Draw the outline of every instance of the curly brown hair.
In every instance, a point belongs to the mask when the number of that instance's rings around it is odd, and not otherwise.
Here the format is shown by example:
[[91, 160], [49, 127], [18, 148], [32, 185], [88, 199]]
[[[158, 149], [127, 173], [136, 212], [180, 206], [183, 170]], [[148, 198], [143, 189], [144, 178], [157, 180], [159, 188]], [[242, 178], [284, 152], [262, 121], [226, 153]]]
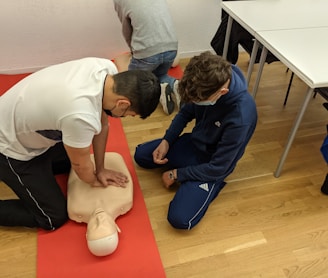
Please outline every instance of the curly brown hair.
[[221, 57], [208, 51], [206, 51], [197, 56], [194, 56], [189, 62], [185, 69], [182, 79], [179, 81], [178, 90], [181, 97], [181, 101], [185, 103], [192, 102], [197, 102], [202, 101], [207, 99], [219, 89], [230, 79], [232, 74], [231, 63], [227, 61]]

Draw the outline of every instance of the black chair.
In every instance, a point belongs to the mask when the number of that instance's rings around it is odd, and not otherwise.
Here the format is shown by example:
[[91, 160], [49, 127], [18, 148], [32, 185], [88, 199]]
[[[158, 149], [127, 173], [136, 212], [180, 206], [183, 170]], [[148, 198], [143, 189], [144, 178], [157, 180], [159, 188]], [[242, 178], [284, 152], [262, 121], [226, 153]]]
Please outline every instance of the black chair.
[[[324, 87], [320, 88], [316, 88], [314, 89], [314, 93], [313, 98], [315, 98], [318, 93], [327, 101], [328, 101], [328, 87]], [[287, 90], [284, 102], [284, 106], [286, 105], [289, 94], [290, 89], [294, 74], [295, 73], [292, 73], [290, 81], [288, 86], [288, 90]], [[323, 105], [327, 108], [328, 103], [324, 103]], [[287, 70], [288, 72], [288, 69]]]
[[[315, 88], [314, 91], [314, 96], [315, 98], [316, 94], [320, 94], [327, 102], [328, 100], [328, 87], [324, 87], [320, 88]], [[326, 107], [324, 108], [327, 108], [327, 103], [322, 104]]]
[[[241, 45], [250, 56], [252, 51], [254, 42], [254, 37], [245, 29], [241, 25], [235, 21], [233, 21], [230, 35], [229, 44], [227, 55], [226, 59], [233, 64], [236, 64], [238, 59], [239, 53], [239, 45]], [[229, 15], [221, 8], [221, 21], [219, 26], [215, 34], [210, 43], [216, 54], [221, 56], [223, 55], [223, 51], [226, 32]], [[266, 62], [269, 64], [276, 61], [280, 61], [269, 51], [267, 55]], [[262, 49], [261, 46], [258, 50], [255, 61], [255, 64], [259, 62]], [[234, 0], [222, 0], [225, 1], [236, 1]]]
[[[290, 90], [294, 75], [293, 71], [291, 75], [291, 76], [287, 90], [284, 101], [284, 104], [283, 105], [285, 106], [287, 102]], [[286, 73], [287, 73], [289, 69], [287, 67]]]
[[[239, 45], [251, 56], [252, 51], [254, 42], [254, 37], [238, 23], [235, 21], [233, 21], [230, 34], [229, 45], [226, 59], [233, 64], [236, 64], [238, 59], [239, 53]], [[223, 54], [224, 44], [227, 26], [229, 15], [221, 8], [221, 22], [215, 34], [210, 43], [216, 54], [222, 56]], [[265, 62], [269, 64], [273, 62], [280, 61], [269, 50]], [[294, 73], [292, 73], [290, 81], [288, 87], [285, 99], [284, 105], [286, 104], [290, 89], [293, 79]], [[260, 46], [256, 55], [255, 63], [259, 63], [260, 58], [262, 50], [262, 47]], [[225, 1], [237, 1], [235, 0], [222, 0]]]

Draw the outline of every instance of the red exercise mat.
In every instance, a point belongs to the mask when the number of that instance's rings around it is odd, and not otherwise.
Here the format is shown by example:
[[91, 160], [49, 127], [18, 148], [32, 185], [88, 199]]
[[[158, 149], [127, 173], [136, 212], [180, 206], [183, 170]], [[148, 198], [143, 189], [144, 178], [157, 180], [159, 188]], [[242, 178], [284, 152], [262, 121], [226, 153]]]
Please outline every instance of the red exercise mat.
[[[134, 191], [134, 199], [133, 208], [125, 215], [119, 217], [115, 220], [122, 232], [119, 235], [119, 244], [117, 250], [112, 254], [106, 257], [97, 257], [91, 254], [88, 249], [85, 237], [86, 231], [86, 224], [80, 224], [70, 221], [58, 230], [53, 232], [47, 232], [39, 229], [38, 236], [37, 277], [62, 277], [75, 277], [84, 278], [95, 277], [99, 278], [104, 277], [118, 277], [122, 278], [139, 277], [166, 277], [162, 264], [157, 247], [140, 187], [137, 178], [120, 119], [116, 119], [110, 118], [110, 130], [107, 151], [114, 151], [122, 155], [133, 179]], [[67, 176], [61, 175], [57, 179], [63, 186], [64, 191], [67, 183]]]

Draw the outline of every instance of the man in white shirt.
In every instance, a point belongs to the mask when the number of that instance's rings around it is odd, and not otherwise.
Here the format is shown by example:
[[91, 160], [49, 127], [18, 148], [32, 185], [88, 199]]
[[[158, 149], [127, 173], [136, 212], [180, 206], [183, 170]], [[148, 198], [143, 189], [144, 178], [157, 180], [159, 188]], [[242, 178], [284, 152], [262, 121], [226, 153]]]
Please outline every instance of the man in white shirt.
[[[115, 117], [133, 116], [138, 115], [142, 118], [148, 117], [157, 107], [160, 95], [160, 86], [157, 78], [149, 71], [141, 71], [137, 70], [118, 73], [115, 65], [110, 60], [98, 58], [85, 58], [48, 67], [32, 74], [23, 79], [5, 93], [0, 99], [1, 122], [0, 127], [0, 179], [5, 183], [15, 192], [19, 199], [11, 200], [0, 200], [0, 226], [17, 226], [38, 227], [48, 230], [53, 230], [64, 224], [68, 220], [66, 199], [56, 181], [55, 174], [62, 173], [68, 173], [71, 167], [82, 181], [93, 186], [104, 186], [115, 185], [124, 187], [128, 181], [127, 176], [122, 173], [106, 169], [104, 165], [104, 156], [108, 131], [108, 119], [107, 115]], [[95, 157], [95, 165], [90, 158], [90, 150], [92, 146]]]

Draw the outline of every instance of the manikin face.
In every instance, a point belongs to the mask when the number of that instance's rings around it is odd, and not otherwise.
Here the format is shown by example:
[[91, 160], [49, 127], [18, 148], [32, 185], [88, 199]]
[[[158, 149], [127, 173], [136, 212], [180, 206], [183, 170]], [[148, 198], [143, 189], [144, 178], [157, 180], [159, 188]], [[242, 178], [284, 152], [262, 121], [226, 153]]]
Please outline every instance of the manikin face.
[[118, 243], [118, 229], [113, 218], [101, 208], [99, 208], [94, 211], [89, 220], [87, 227], [87, 236], [86, 234], [88, 246], [91, 253], [97, 256], [103, 256], [108, 255], [112, 253], [116, 250]]

